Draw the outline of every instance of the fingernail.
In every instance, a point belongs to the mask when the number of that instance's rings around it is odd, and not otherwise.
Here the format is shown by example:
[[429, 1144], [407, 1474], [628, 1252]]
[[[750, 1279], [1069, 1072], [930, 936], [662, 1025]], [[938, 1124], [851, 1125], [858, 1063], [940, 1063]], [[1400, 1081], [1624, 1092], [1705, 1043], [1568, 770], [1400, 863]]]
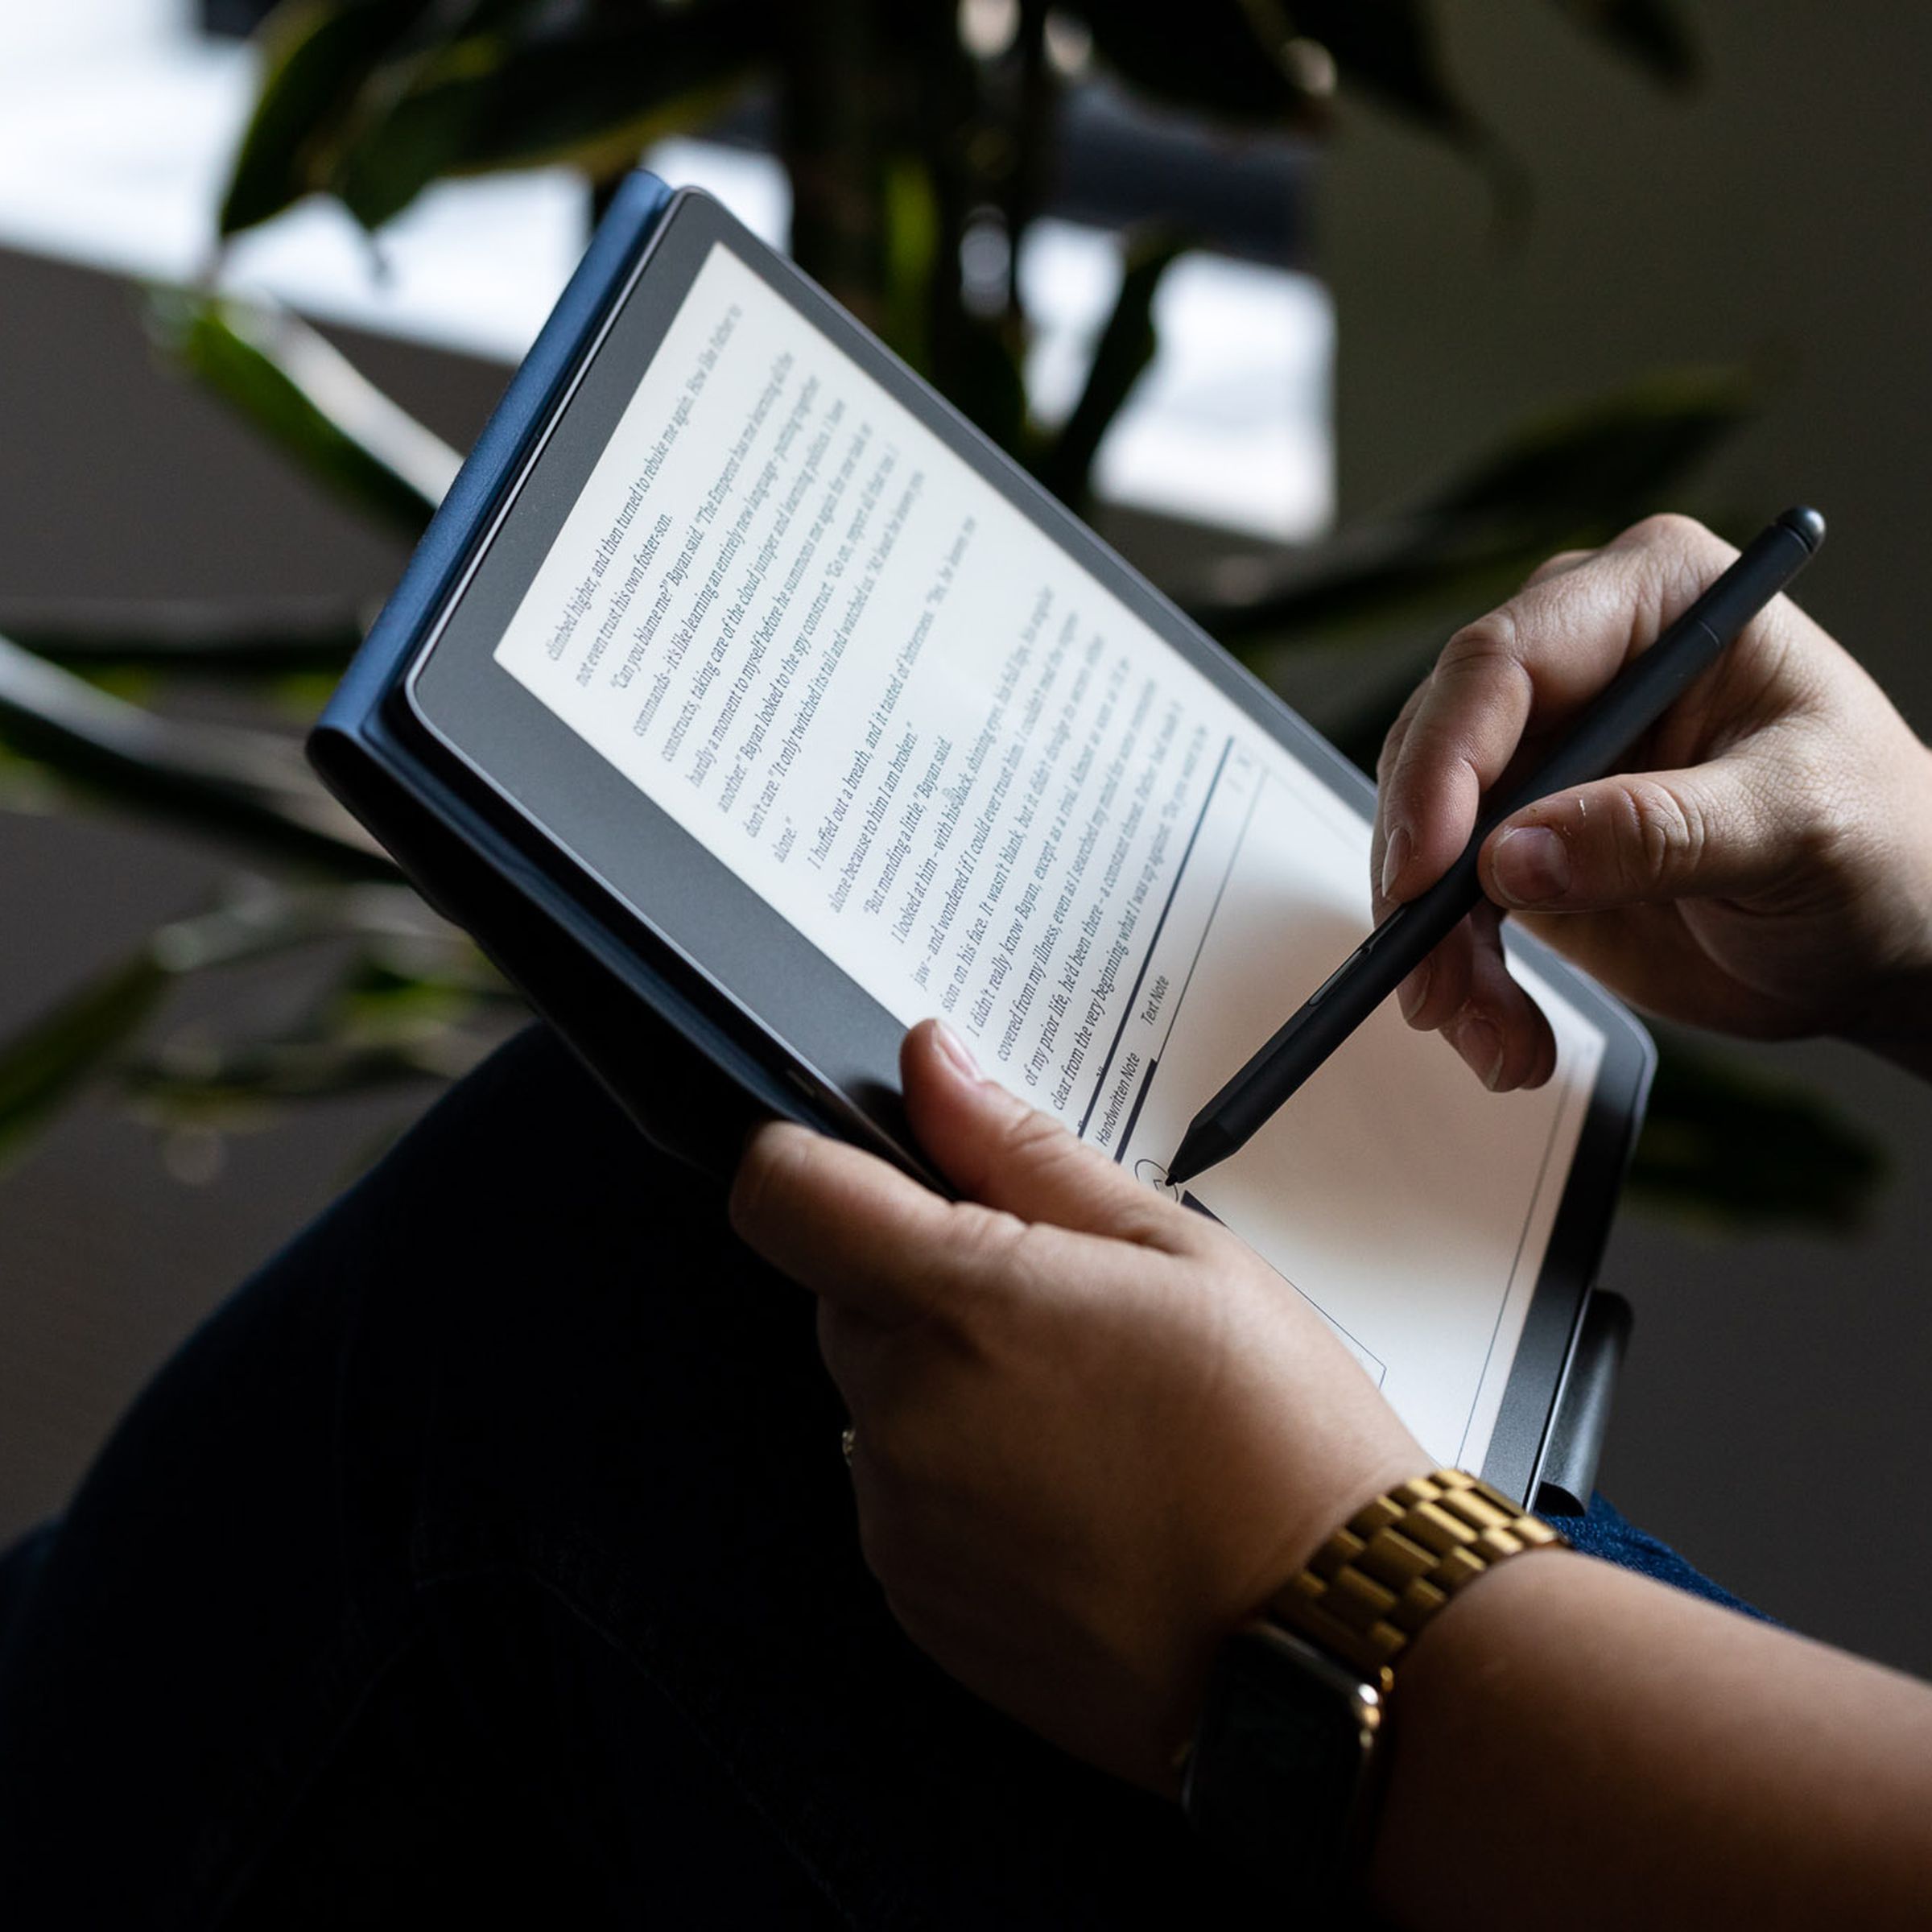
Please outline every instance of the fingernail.
[[1459, 1030], [1455, 1044], [1488, 1089], [1496, 1091], [1501, 1079], [1505, 1047], [1498, 1029], [1487, 1019], [1479, 1018], [1468, 1021]]
[[1394, 883], [1406, 868], [1412, 850], [1412, 841], [1406, 827], [1399, 826], [1389, 834], [1385, 844], [1381, 882], [1381, 893], [1385, 898], [1393, 898]]
[[1430, 989], [1433, 974], [1433, 960], [1426, 958], [1398, 988], [1398, 999], [1405, 1019], [1412, 1022], [1425, 1005]]
[[980, 1067], [967, 1044], [944, 1022], [939, 1022], [935, 1028], [937, 1042], [941, 1050], [962, 1076], [970, 1082], [976, 1084], [983, 1079]]
[[1496, 883], [1505, 898], [1513, 905], [1535, 905], [1562, 898], [1570, 888], [1571, 873], [1567, 848], [1559, 836], [1545, 827], [1525, 827], [1506, 831], [1496, 845], [1492, 865]]

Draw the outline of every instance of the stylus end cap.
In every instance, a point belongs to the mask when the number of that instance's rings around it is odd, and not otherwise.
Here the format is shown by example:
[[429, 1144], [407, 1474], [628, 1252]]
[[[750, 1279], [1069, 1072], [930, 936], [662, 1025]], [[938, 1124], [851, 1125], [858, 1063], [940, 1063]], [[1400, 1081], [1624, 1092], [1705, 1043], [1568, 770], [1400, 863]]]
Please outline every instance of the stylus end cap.
[[1809, 552], [1815, 552], [1822, 544], [1826, 533], [1826, 523], [1822, 514], [1814, 508], [1799, 505], [1788, 510], [1777, 519], [1779, 524], [1796, 536]]

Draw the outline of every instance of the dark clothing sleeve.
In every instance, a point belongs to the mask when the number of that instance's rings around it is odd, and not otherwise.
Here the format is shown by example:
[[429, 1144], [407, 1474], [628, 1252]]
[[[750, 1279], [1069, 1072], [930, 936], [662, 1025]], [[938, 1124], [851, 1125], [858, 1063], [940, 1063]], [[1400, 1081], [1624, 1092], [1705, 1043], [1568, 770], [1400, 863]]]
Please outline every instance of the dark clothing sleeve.
[[[844, 1415], [815, 1355], [810, 1301], [731, 1238], [717, 1190], [656, 1155], [549, 1035], [532, 1030], [452, 1092], [383, 1162], [249, 1282], [188, 1341], [120, 1426], [67, 1513], [0, 1565], [0, 1912], [10, 1928], [449, 1925], [484, 1916], [535, 1924], [1009, 1928], [1257, 1920], [1197, 1853], [1175, 1809], [1074, 1763], [968, 1695], [909, 1645], [863, 1567], [839, 1437]], [[1605, 1507], [1567, 1528], [1586, 1549], [1721, 1596]]]

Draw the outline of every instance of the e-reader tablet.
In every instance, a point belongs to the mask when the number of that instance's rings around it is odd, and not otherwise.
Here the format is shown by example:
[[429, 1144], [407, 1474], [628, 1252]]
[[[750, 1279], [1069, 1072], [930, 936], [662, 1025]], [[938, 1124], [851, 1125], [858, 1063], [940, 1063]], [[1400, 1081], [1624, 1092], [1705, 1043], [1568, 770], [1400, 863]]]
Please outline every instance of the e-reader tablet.
[[[896, 1108], [897, 1050], [908, 1024], [937, 1013], [968, 1042], [986, 1071], [1156, 1187], [1191, 1114], [1367, 931], [1370, 787], [1360, 774], [803, 275], [704, 195], [649, 185], [619, 209], [456, 492], [317, 744], [318, 762], [358, 810], [367, 802], [345, 748], [379, 709], [390, 803], [364, 815], [391, 837], [404, 795], [430, 798], [468, 853], [461, 868], [391, 838], [426, 888], [465, 917], [456, 872], [497, 879], [486, 936], [544, 922], [680, 1021], [724, 1073], [790, 1081], [816, 1120], [919, 1166]], [[1237, 1232], [1329, 1321], [1433, 1455], [1530, 1492], [1653, 1063], [1643, 1030], [1594, 985], [1530, 943], [1512, 944], [1558, 1038], [1557, 1075], [1536, 1092], [1488, 1093], [1446, 1044], [1381, 1011], [1237, 1156], [1190, 1184], [1187, 1202]]]

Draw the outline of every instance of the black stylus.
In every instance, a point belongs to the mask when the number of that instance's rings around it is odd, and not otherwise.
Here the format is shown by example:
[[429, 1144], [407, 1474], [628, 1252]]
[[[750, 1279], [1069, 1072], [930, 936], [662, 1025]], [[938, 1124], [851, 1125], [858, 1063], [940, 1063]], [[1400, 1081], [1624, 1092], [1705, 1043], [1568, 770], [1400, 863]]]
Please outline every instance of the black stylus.
[[1433, 886], [1390, 914], [1193, 1119], [1168, 1170], [1168, 1180], [1179, 1186], [1239, 1150], [1481, 899], [1477, 860], [1484, 840], [1497, 824], [1539, 799], [1608, 774], [1635, 742], [1808, 562], [1824, 539], [1824, 520], [1816, 510], [1799, 506], [1784, 512], [1645, 651], [1633, 660], [1584, 711], [1568, 738], [1503, 803], [1484, 813], [1464, 851]]

